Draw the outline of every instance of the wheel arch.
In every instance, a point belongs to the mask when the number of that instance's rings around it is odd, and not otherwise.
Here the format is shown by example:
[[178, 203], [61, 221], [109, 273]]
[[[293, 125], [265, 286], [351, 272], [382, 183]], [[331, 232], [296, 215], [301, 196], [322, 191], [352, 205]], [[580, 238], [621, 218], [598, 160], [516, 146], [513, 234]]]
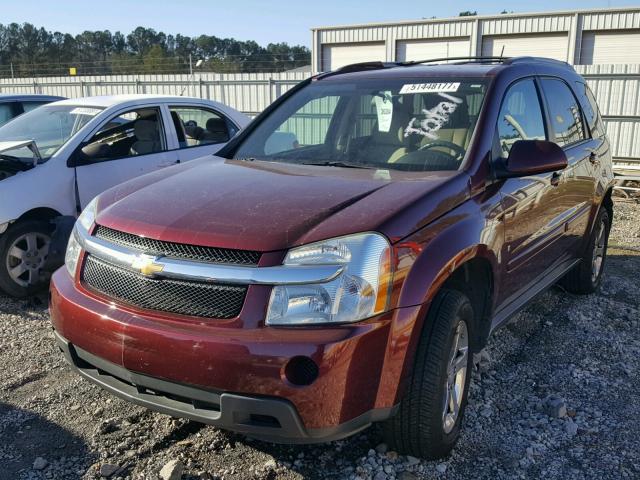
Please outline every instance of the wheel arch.
[[50, 221], [57, 217], [62, 216], [62, 214], [56, 210], [52, 208], [46, 207], [37, 207], [39, 208], [34, 208], [22, 214], [16, 221], [31, 220]]

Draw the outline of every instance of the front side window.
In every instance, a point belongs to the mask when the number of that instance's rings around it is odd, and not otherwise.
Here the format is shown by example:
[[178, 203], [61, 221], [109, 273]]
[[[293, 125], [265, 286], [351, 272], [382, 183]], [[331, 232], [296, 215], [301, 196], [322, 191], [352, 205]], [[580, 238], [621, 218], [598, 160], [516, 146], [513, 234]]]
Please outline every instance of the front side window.
[[249, 158], [268, 161], [413, 171], [459, 170], [468, 149], [485, 94], [486, 84], [483, 79], [422, 78], [392, 79], [365, 79], [354, 82], [334, 79], [313, 82], [291, 96], [258, 125], [236, 150], [233, 158]]
[[500, 148], [501, 158], [507, 158], [513, 144], [520, 140], [546, 140], [545, 125], [537, 89], [532, 79], [526, 79], [518, 82], [511, 86], [505, 95], [502, 103], [497, 126]]
[[179, 142], [180, 148], [186, 148], [209, 144], [225, 143], [237, 132], [237, 128], [230, 121], [214, 111], [208, 109], [197, 107], [186, 107], [180, 106], [170, 108], [172, 118]]
[[100, 107], [95, 107], [71, 105], [46, 105], [24, 114], [0, 128], [0, 141], [23, 140], [34, 140], [42, 157], [45, 161], [53, 155], [76, 133], [104, 109]]
[[559, 145], [564, 147], [581, 141], [586, 138], [585, 131], [583, 123], [581, 110], [575, 97], [567, 85], [561, 80], [553, 78], [543, 78], [541, 83], [548, 104], [550, 120], [555, 134], [555, 142]]
[[113, 117], [100, 127], [99, 131], [83, 146], [83, 151], [91, 153], [90, 158], [91, 162], [112, 160], [162, 152], [167, 150], [165, 137], [159, 108], [141, 108], [119, 114]]

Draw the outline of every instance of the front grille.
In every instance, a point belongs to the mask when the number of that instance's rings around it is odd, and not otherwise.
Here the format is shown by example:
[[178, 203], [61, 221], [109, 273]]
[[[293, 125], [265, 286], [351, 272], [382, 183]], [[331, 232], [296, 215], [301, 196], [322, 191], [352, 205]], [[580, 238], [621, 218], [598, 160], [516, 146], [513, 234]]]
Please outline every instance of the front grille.
[[132, 248], [151, 255], [162, 256], [191, 260], [224, 264], [251, 265], [257, 265], [260, 258], [260, 252], [244, 250], [239, 250], [208, 247], [161, 241], [111, 229], [103, 226], [98, 226], [94, 234], [96, 237], [127, 248]]
[[151, 278], [119, 267], [90, 255], [86, 259], [82, 273], [82, 280], [86, 288], [136, 307], [190, 316], [225, 319], [236, 317], [242, 308], [247, 290], [247, 286], [236, 286], [202, 283], [178, 280]]

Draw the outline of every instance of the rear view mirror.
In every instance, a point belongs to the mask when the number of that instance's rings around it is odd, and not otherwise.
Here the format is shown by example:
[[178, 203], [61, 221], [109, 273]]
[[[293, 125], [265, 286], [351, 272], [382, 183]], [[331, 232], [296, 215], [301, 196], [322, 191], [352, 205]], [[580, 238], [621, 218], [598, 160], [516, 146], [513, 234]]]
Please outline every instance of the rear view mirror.
[[497, 174], [498, 178], [506, 178], [521, 177], [539, 174], [561, 170], [567, 167], [568, 163], [566, 155], [560, 146], [553, 142], [537, 140], [519, 140], [512, 145], [510, 152], [505, 164], [499, 168]]

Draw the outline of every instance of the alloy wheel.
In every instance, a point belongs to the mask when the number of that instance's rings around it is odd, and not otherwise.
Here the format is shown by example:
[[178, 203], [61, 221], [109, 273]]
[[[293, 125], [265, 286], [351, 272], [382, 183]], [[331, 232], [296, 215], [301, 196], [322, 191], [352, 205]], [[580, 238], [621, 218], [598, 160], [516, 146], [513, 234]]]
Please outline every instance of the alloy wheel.
[[8, 249], [8, 254], [6, 258], [6, 265], [9, 276], [14, 282], [22, 287], [28, 287], [38, 284], [41, 278], [41, 271], [48, 254], [51, 240], [49, 236], [45, 234], [37, 232], [30, 232], [17, 237]]
[[596, 234], [592, 257], [592, 273], [591, 278], [592, 282], [596, 282], [601, 272], [605, 254], [606, 238], [606, 225], [604, 221], [601, 221]]
[[466, 382], [469, 348], [469, 340], [467, 324], [464, 320], [459, 320], [456, 327], [448, 362], [447, 371], [444, 388], [442, 420], [443, 422], [443, 429], [445, 433], [450, 433], [453, 429], [456, 423], [462, 404]]

